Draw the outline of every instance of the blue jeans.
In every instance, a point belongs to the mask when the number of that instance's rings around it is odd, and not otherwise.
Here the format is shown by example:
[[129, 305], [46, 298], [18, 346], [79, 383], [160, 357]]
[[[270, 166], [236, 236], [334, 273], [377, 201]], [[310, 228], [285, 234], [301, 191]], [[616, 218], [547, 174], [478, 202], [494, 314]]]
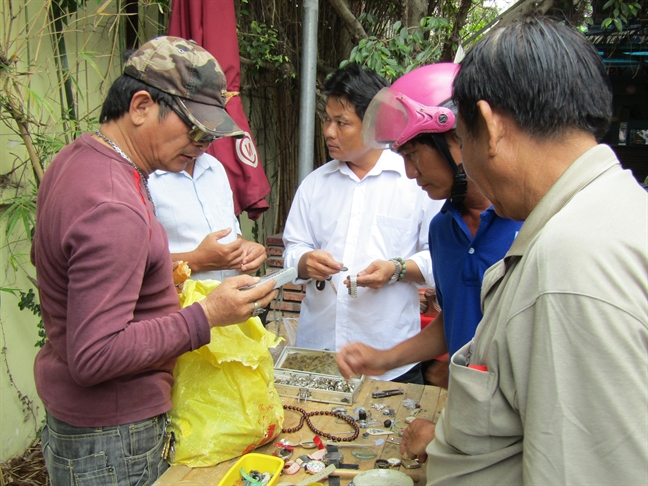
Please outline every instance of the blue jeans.
[[46, 423], [41, 436], [42, 448], [51, 484], [55, 486], [139, 486], [152, 485], [170, 465], [162, 457], [166, 419], [165, 414], [135, 423], [117, 426], [86, 428], [73, 426], [57, 419], [48, 413], [46, 417]]

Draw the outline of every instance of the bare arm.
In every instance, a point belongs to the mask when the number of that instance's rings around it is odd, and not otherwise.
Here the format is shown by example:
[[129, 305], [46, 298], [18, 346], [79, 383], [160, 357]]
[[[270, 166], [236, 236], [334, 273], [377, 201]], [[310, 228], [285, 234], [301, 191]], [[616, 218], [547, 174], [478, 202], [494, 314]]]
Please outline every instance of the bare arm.
[[379, 350], [358, 342], [351, 343], [342, 348], [336, 355], [337, 364], [343, 376], [348, 379], [353, 376], [366, 375], [376, 376], [383, 374], [392, 369], [409, 364], [429, 360], [441, 355], [447, 351], [443, 326], [443, 316], [440, 312], [436, 319], [418, 334], [387, 350]]
[[[363, 287], [378, 289], [387, 284], [394, 273], [397, 264], [389, 260], [376, 260], [370, 264], [367, 268], [358, 273], [357, 285]], [[426, 282], [417, 264], [412, 260], [405, 260], [406, 272], [402, 281], [421, 283]], [[344, 283], [349, 289], [350, 285], [349, 280], [345, 279]]]

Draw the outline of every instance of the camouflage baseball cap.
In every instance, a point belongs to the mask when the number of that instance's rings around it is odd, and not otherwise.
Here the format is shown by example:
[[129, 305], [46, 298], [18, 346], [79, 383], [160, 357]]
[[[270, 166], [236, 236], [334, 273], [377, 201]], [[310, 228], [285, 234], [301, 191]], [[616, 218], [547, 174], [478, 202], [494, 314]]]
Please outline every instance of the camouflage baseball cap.
[[193, 41], [171, 36], [162, 36], [148, 41], [131, 55], [124, 67], [124, 73], [175, 97], [178, 109], [198, 128], [216, 137], [239, 137], [245, 134], [225, 111], [226, 97], [226, 78], [219, 64], [211, 54]]

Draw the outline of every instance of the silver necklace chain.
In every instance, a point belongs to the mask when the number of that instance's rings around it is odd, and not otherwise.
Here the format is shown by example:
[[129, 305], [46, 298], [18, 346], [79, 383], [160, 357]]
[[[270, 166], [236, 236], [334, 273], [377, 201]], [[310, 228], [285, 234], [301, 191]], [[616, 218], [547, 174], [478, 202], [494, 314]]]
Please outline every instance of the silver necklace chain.
[[150, 191], [148, 186], [148, 182], [147, 178], [141, 169], [134, 163], [132, 159], [121, 150], [117, 145], [117, 144], [103, 134], [97, 129], [95, 132], [99, 137], [107, 143], [123, 158], [130, 163], [133, 167], [139, 174], [143, 182], [144, 187], [148, 198], [154, 208], [154, 214], [155, 212], [155, 208], [152, 199]]

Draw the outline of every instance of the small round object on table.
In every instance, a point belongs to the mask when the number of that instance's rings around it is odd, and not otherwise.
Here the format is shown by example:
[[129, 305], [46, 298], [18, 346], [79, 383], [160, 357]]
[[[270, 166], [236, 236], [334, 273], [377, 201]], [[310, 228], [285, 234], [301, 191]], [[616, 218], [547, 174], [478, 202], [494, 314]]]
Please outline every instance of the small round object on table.
[[366, 446], [368, 447], [360, 447], [356, 449], [352, 450], [351, 454], [355, 457], [362, 460], [371, 459], [377, 457], [377, 453], [372, 447]]
[[316, 474], [316, 473], [320, 472], [326, 468], [326, 466], [323, 461], [315, 460], [310, 460], [306, 465], [306, 471], [312, 474]]
[[383, 459], [377, 459], [374, 464], [374, 468], [377, 469], [388, 469], [390, 466], [389, 462], [387, 460]]
[[276, 449], [276, 456], [284, 460], [285, 461], [290, 458], [293, 454], [293, 449], [291, 448], [285, 447], [281, 447]]
[[393, 457], [386, 460], [389, 463], [390, 467], [399, 467], [401, 464], [401, 460], [398, 458]]
[[336, 464], [336, 467], [340, 467], [338, 466], [343, 462], [344, 458], [343, 454], [337, 451], [335, 452], [329, 452], [325, 455], [323, 460], [326, 465], [331, 464]]

